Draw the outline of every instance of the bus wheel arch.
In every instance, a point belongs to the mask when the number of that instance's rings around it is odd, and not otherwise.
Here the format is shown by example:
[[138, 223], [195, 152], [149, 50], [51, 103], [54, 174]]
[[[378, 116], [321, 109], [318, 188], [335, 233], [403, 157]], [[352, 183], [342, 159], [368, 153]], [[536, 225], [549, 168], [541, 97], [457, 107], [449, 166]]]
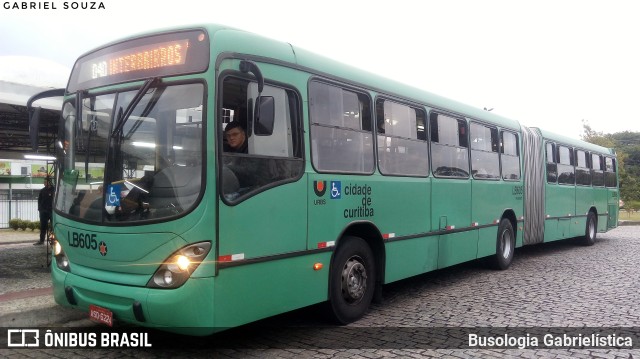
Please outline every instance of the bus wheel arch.
[[380, 296], [383, 275], [384, 249], [381, 236], [377, 230], [372, 224], [363, 223], [354, 225], [346, 229], [336, 244], [336, 248], [332, 256], [328, 286], [329, 308], [335, 320], [341, 324], [348, 324], [361, 318], [365, 314], [374, 298]]

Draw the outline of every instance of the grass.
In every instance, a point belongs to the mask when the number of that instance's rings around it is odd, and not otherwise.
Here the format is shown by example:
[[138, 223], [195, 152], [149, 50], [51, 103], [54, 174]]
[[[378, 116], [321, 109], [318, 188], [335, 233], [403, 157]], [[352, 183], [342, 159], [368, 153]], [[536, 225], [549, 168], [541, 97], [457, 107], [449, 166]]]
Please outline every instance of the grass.
[[622, 220], [640, 221], [640, 212], [636, 212], [630, 213], [626, 211], [622, 210], [621, 210], [619, 214], [619, 219]]

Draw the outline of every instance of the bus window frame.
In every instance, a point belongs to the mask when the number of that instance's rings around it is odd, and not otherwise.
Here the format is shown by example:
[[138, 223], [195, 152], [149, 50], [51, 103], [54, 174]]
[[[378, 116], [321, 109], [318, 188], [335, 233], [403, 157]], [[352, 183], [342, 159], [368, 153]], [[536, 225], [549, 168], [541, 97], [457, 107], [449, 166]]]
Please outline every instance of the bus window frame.
[[[474, 180], [489, 181], [499, 181], [503, 179], [502, 175], [501, 142], [500, 143], [501, 130], [495, 125], [490, 124], [472, 119], [468, 122], [469, 146], [470, 156], [469, 154], [471, 176]], [[472, 156], [474, 151], [478, 151], [486, 153], [494, 153], [493, 151], [489, 152], [484, 150], [474, 149], [471, 141], [472, 137], [472, 126], [475, 125], [481, 126], [488, 129], [492, 131], [495, 130], [497, 145], [497, 149], [496, 153], [498, 158], [498, 177], [492, 177], [488, 178], [478, 177], [473, 172], [473, 160]]]
[[[370, 176], [376, 173], [377, 169], [377, 143], [376, 138], [377, 134], [375, 130], [375, 103], [369, 89], [355, 86], [346, 82], [337, 81], [328, 78], [315, 75], [308, 78], [306, 90], [308, 103], [307, 110], [308, 119], [307, 121], [309, 130], [307, 136], [309, 148], [309, 156], [311, 165], [316, 173], [327, 174], [353, 175], [360, 176]], [[373, 160], [371, 171], [367, 172], [362, 172], [335, 170], [329, 170], [319, 169], [314, 161], [313, 140], [313, 127], [318, 126], [326, 128], [334, 128], [334, 126], [313, 121], [311, 102], [311, 84], [314, 82], [335, 87], [361, 95], [365, 96], [369, 105], [369, 113], [368, 130], [362, 129], [358, 130], [346, 127], [335, 127], [335, 128], [363, 133], [367, 132], [371, 135], [372, 147], [371, 155]], [[365, 122], [361, 122], [364, 128]]]
[[[617, 158], [612, 156], [602, 156], [604, 157], [604, 161], [603, 163], [604, 167], [604, 171], [605, 181], [604, 187], [609, 188], [618, 188], [618, 183], [617, 162]], [[613, 185], [609, 185], [607, 181], [607, 173], [613, 174], [614, 181]], [[607, 160], [611, 160], [612, 162], [612, 171], [608, 171], [607, 166]]]
[[[454, 113], [436, 109], [431, 109], [428, 114], [427, 120], [429, 124], [428, 125], [429, 131], [428, 136], [431, 172], [434, 178], [461, 180], [468, 180], [472, 178], [471, 173], [470, 153], [469, 134], [469, 123], [465, 117]], [[437, 175], [433, 167], [434, 165], [433, 147], [434, 143], [449, 148], [456, 148], [460, 149], [466, 147], [467, 157], [466, 165], [467, 165], [466, 171], [467, 175], [465, 176], [441, 176]], [[433, 135], [433, 128], [431, 125], [431, 120], [433, 115], [449, 117], [455, 120], [459, 123], [461, 122], [465, 124], [465, 132], [464, 138], [466, 141], [466, 146], [441, 144], [440, 142], [434, 142], [432, 137]], [[458, 134], [459, 139], [463, 138]]]
[[[575, 159], [574, 148], [571, 146], [563, 144], [557, 144], [556, 158], [558, 167], [558, 177], [557, 184], [565, 186], [576, 186], [575, 165]], [[561, 175], [560, 166], [572, 167], [573, 171], [572, 182], [561, 182]], [[561, 159], [561, 149], [568, 149], [569, 157], [569, 163], [563, 163]]]
[[[221, 72], [216, 79], [216, 92], [215, 125], [216, 133], [215, 137], [217, 186], [217, 194], [223, 203], [229, 206], [235, 206], [261, 193], [282, 185], [299, 181], [305, 174], [306, 161], [305, 159], [303, 101], [300, 91], [293, 85], [277, 81], [273, 81], [266, 78], [264, 83], [269, 86], [283, 89], [287, 93], [293, 93], [298, 104], [293, 105], [294, 109], [296, 113], [290, 112], [291, 123], [297, 122], [294, 130], [293, 125], [291, 133], [294, 152], [298, 149], [300, 157], [277, 157], [252, 154], [235, 154], [240, 157], [271, 159], [281, 159], [298, 160], [302, 162], [302, 169], [297, 176], [272, 182], [258, 187], [231, 200], [224, 196], [222, 183], [223, 177], [222, 173], [224, 152], [223, 145], [224, 141], [222, 138], [224, 131], [222, 127], [224, 95], [224, 81], [229, 78], [235, 78], [248, 83], [257, 83], [256, 78], [237, 70], [229, 69]], [[249, 129], [245, 128], [247, 142], [249, 139]], [[253, 111], [249, 109], [248, 115], [251, 115]], [[289, 103], [289, 111], [293, 108]], [[292, 139], [297, 136], [297, 140]], [[249, 125], [245, 122], [245, 126]]]
[[[591, 157], [591, 152], [579, 148], [575, 148], [574, 151], [575, 164], [574, 168], [575, 178], [575, 182], [576, 186], [585, 187], [592, 187], [592, 182], [591, 163], [590, 165]], [[587, 170], [586, 173], [588, 173], [589, 179], [588, 184], [584, 183], [578, 183], [578, 170]], [[585, 155], [585, 162], [586, 167], [579, 167], [579, 158], [578, 154], [581, 152]]]
[[[378, 95], [373, 100], [373, 104], [372, 119], [374, 124], [373, 128], [374, 138], [375, 140], [374, 147], [376, 167], [378, 171], [382, 176], [399, 177], [427, 178], [431, 176], [431, 165], [429, 129], [428, 111], [423, 106], [404, 100], [385, 95]], [[379, 140], [379, 136], [390, 137], [402, 139], [407, 139], [413, 141], [419, 141], [427, 145], [427, 150], [425, 154], [427, 158], [427, 170], [425, 175], [390, 173], [384, 172], [380, 166], [380, 160], [378, 144]], [[378, 112], [377, 110], [378, 102], [381, 102], [383, 106], [386, 101], [405, 106], [416, 111], [416, 137], [415, 139], [398, 136], [390, 136], [385, 133], [378, 132]], [[420, 139], [417, 130], [417, 113], [421, 111], [424, 116], [424, 139]]]
[[[604, 165], [604, 157], [602, 154], [598, 153], [593, 153], [592, 151], [591, 156], [592, 156], [590, 166], [591, 166], [592, 176], [592, 187], [601, 188], [605, 188], [606, 186], [605, 172], [603, 167]], [[602, 185], [597, 185], [593, 183], [594, 175], [594, 174], [599, 173], [602, 177]], [[599, 168], [593, 168], [593, 156], [597, 156], [599, 159]]]
[[[557, 158], [556, 160], [557, 154], [557, 143], [550, 141], [545, 141], [545, 167], [547, 185], [548, 184], [558, 185], [558, 175]], [[549, 173], [549, 167], [551, 165], [555, 168], [554, 174], [554, 180], [550, 182]], [[549, 158], [548, 146], [551, 146], [551, 161]]]
[[[500, 148], [499, 152], [500, 156], [500, 169], [501, 171], [500, 176], [503, 181], [512, 182], [520, 182], [522, 179], [522, 167], [521, 141], [519, 136], [517, 132], [504, 129], [500, 129], [499, 132]], [[504, 168], [502, 159], [504, 146], [504, 133], [509, 133], [515, 135], [516, 144], [516, 148], [518, 163], [519, 171], [518, 175], [519, 175], [517, 179], [510, 179], [504, 177], [503, 168]], [[505, 156], [510, 156], [509, 154]]]

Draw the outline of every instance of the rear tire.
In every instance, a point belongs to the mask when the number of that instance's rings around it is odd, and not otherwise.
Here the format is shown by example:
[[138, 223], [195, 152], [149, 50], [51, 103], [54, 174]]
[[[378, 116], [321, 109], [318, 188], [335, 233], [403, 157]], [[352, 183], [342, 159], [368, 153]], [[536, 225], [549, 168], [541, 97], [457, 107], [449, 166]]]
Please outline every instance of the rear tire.
[[499, 224], [496, 242], [496, 254], [491, 259], [491, 264], [493, 268], [500, 270], [504, 270], [509, 267], [513, 260], [515, 248], [515, 234], [511, 222], [504, 217]]
[[597, 219], [594, 212], [589, 212], [587, 219], [585, 231], [585, 235], [582, 239], [582, 244], [586, 246], [592, 246], [595, 242], [597, 234]]
[[364, 240], [358, 237], [347, 236], [341, 239], [340, 243], [334, 255], [332, 262], [329, 280], [329, 302], [332, 314], [339, 324], [347, 324], [357, 320], [364, 316], [373, 298], [376, 280], [375, 264], [372, 250]]

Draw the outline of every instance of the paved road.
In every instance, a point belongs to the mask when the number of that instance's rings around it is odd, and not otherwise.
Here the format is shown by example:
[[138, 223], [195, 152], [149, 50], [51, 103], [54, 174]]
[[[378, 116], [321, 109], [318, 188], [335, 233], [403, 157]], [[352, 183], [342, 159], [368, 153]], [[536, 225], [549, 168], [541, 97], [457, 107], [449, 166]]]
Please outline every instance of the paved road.
[[[385, 286], [382, 304], [374, 304], [367, 317], [347, 327], [327, 327], [320, 306], [311, 307], [205, 338], [192, 338], [157, 332], [150, 333], [157, 348], [145, 351], [128, 349], [90, 350], [86, 349], [0, 350], [0, 356], [57, 357], [63, 358], [74, 357], [160, 357], [195, 356], [206, 353], [225, 358], [268, 357], [299, 358], [412, 358], [433, 357], [471, 358], [517, 357], [522, 358], [640, 358], [640, 349], [432, 349], [434, 343], [444, 343], [445, 348], [468, 339], [468, 332], [460, 327], [470, 327], [469, 331], [481, 334], [484, 327], [517, 327], [508, 333], [522, 337], [540, 327], [604, 327], [603, 336], [610, 333], [607, 328], [631, 327], [640, 328], [640, 283], [638, 267], [640, 260], [640, 227], [621, 227], [606, 234], [601, 234], [593, 247], [583, 247], [572, 241], [563, 241], [518, 249], [512, 268], [502, 272], [485, 269], [481, 262], [474, 262], [416, 277]], [[1, 292], [28, 282], [33, 288], [41, 288], [40, 283], [48, 283], [35, 262], [32, 270], [41, 281], [23, 271], [18, 279], [9, 271], [0, 269]], [[6, 260], [33, 251], [31, 244], [0, 248], [0, 262], [4, 268]], [[614, 329], [615, 334], [622, 337], [626, 333], [624, 329]], [[634, 338], [634, 346], [640, 348], [640, 338]], [[157, 346], [169, 347], [161, 350]]]

